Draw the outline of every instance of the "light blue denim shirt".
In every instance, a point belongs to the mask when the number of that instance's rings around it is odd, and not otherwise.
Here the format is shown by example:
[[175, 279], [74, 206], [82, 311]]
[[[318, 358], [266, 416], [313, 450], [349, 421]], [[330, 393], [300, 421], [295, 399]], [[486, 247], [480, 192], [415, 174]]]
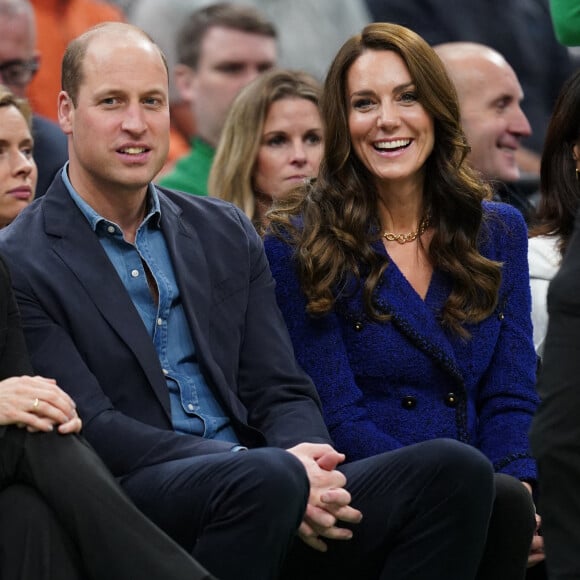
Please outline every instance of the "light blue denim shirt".
[[[161, 212], [158, 195], [154, 187], [150, 184], [148, 196], [149, 211], [138, 229], [134, 245], [125, 241], [120, 227], [101, 216], [78, 195], [67, 176], [68, 164], [62, 170], [63, 180], [72, 198], [90, 224], [127, 290], [154, 344], [162, 366], [170, 396], [172, 423], [176, 432], [239, 443], [228, 418], [209, 388], [200, 370], [192, 338], [166, 242], [160, 227]], [[145, 263], [155, 280], [158, 292], [158, 305], [154, 300], [148, 284]]]

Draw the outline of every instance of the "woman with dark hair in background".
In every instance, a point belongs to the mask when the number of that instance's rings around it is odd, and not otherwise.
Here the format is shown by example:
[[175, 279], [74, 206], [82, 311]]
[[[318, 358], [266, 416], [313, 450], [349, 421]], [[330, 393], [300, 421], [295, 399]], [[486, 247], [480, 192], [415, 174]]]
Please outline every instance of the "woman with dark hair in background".
[[547, 556], [546, 561], [550, 580], [568, 580], [580, 577], [580, 496], [578, 492], [580, 484], [580, 248], [580, 71], [572, 76], [564, 86], [556, 103], [548, 129], [541, 167], [541, 198], [538, 214], [539, 224], [532, 232], [530, 243], [530, 269], [534, 308], [534, 323], [541, 322], [534, 330], [538, 335], [542, 349], [542, 364], [537, 386], [541, 401], [533, 423], [531, 434], [532, 447], [538, 462], [541, 504]]
[[532, 318], [534, 330], [534, 344], [539, 355], [543, 355], [543, 348], [548, 322], [548, 317], [546, 301], [549, 283], [558, 271], [561, 260], [567, 249], [574, 229], [574, 222], [580, 203], [580, 71], [568, 78], [558, 97], [547, 131], [542, 157], [540, 179], [540, 199], [534, 225], [530, 232], [529, 253], [530, 282], [532, 293]]

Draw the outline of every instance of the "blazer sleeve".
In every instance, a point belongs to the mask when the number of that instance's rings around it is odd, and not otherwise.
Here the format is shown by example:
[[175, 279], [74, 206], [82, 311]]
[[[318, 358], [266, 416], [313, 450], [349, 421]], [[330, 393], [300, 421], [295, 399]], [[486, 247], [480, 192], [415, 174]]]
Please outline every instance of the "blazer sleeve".
[[[311, 380], [297, 364], [286, 325], [276, 302], [274, 283], [262, 242], [250, 221], [238, 211], [239, 222], [244, 230], [248, 246], [249, 273], [248, 290], [244, 320], [243, 337], [236, 353], [239, 357], [239, 362], [235, 364], [237, 391], [246, 410], [248, 424], [261, 432], [269, 445], [288, 448], [302, 442], [321, 443], [332, 443], [321, 413], [320, 401]], [[230, 325], [222, 325], [222, 331], [231, 332]], [[237, 305], [231, 298], [230, 308]], [[220, 346], [215, 344], [212, 352]], [[224, 363], [222, 367], [230, 366]]]
[[[175, 433], [168, 427], [164, 429], [135, 419], [116, 409], [101, 387], [96, 377], [88, 367], [72, 338], [51, 315], [50, 309], [36, 295], [33, 287], [28, 281], [27, 277], [14, 262], [10, 262], [15, 296], [21, 312], [24, 332], [35, 372], [42, 375], [56, 378], [59, 385], [76, 401], [83, 423], [83, 433], [116, 477], [125, 475], [136, 469], [164, 462], [198, 455], [228, 451], [233, 447], [231, 443]], [[52, 291], [46, 290], [47, 294], [44, 298], [52, 304], [61, 304], [59, 297], [48, 296]], [[40, 288], [43, 283], [41, 278], [36, 287]], [[90, 333], [91, 329], [87, 327], [86, 332]]]
[[290, 334], [298, 362], [314, 382], [322, 402], [323, 415], [337, 450], [346, 454], [347, 461], [356, 460], [403, 447], [400, 442], [379, 428], [371, 419], [363, 404], [363, 398], [349, 363], [347, 349], [343, 339], [338, 316], [332, 312], [320, 318], [311, 317], [306, 311], [306, 299], [301, 289], [292, 257], [292, 248], [285, 242], [273, 236], [266, 236], [265, 248], [276, 283], [276, 296]]
[[33, 374], [20, 323], [20, 317], [11, 286], [10, 276], [4, 260], [0, 257], [0, 294], [2, 302], [0, 309], [2, 316], [0, 320], [0, 380], [14, 376], [29, 375]]
[[501, 248], [494, 258], [503, 262], [502, 277], [498, 309], [495, 314], [501, 322], [498, 336], [490, 364], [480, 380], [478, 392], [478, 421], [477, 446], [490, 458], [496, 470], [522, 479], [531, 480], [536, 479], [536, 467], [529, 448], [528, 434], [533, 416], [539, 402], [535, 389], [537, 358], [534, 350], [531, 317], [531, 302], [527, 253], [527, 228], [519, 212], [510, 207], [499, 203], [503, 208], [497, 216], [492, 216], [492, 239]]

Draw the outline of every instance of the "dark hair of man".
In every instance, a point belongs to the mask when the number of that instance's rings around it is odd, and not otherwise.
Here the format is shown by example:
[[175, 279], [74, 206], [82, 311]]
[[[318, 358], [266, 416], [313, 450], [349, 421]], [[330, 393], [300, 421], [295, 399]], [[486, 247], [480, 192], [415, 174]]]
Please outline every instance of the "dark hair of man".
[[442, 323], [463, 336], [468, 336], [463, 323], [477, 323], [490, 315], [496, 307], [501, 276], [501, 265], [481, 256], [477, 248], [483, 213], [481, 201], [491, 195], [489, 187], [482, 182], [464, 161], [469, 149], [461, 127], [458, 100], [455, 90], [438, 56], [422, 38], [407, 28], [389, 23], [373, 23], [345, 43], [331, 65], [324, 87], [321, 110], [325, 136], [324, 152], [318, 178], [306, 191], [292, 196], [287, 203], [281, 202], [269, 215], [274, 233], [291, 239], [296, 247], [296, 261], [309, 312], [314, 315], [323, 315], [333, 308], [337, 295], [352, 276], [364, 280], [363, 293], [367, 315], [376, 320], [388, 320], [388, 314], [380, 310], [372, 298], [388, 262], [370, 246], [380, 235], [377, 217], [377, 193], [373, 178], [354, 152], [348, 129], [349, 105], [347, 75], [352, 64], [363, 52], [389, 50], [399, 54], [408, 68], [416, 88], [418, 100], [434, 120], [435, 141], [433, 151], [426, 162], [423, 215], [429, 215], [435, 232], [429, 247], [429, 257], [433, 266], [449, 274], [454, 284], [442, 313]]
[[571, 76], [562, 87], [557, 100], [548, 126], [541, 160], [540, 183], [541, 196], [537, 212], [535, 224], [529, 235], [554, 235], [560, 237], [559, 250], [564, 255], [573, 231], [575, 217], [580, 205], [580, 177], [576, 171], [577, 163], [573, 156], [573, 148], [576, 143], [580, 144], [580, 70]]
[[102, 33], [107, 31], [116, 32], [123, 35], [133, 34], [147, 40], [157, 48], [167, 71], [168, 69], [167, 61], [164, 54], [150, 36], [138, 27], [122, 22], [105, 22], [96, 25], [71, 41], [68, 45], [62, 60], [61, 73], [61, 87], [70, 97], [74, 106], [77, 107], [78, 96], [79, 90], [84, 80], [83, 67], [84, 59], [89, 46], [94, 37], [98, 36]]
[[275, 26], [260, 12], [251, 6], [235, 5], [226, 2], [213, 4], [195, 11], [190, 14], [188, 19], [179, 32], [177, 42], [177, 52], [178, 62], [196, 70], [199, 61], [201, 48], [204, 37], [211, 28], [219, 27], [273, 38], [277, 38], [277, 32]]

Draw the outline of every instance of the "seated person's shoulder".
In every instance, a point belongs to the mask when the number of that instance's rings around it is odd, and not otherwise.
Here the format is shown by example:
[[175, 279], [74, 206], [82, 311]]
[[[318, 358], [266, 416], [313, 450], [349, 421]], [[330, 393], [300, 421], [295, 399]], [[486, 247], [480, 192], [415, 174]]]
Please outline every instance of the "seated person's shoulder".
[[253, 237], [257, 236], [254, 227], [242, 211], [232, 204], [223, 200], [211, 197], [192, 196], [184, 192], [157, 185], [157, 190], [161, 195], [165, 195], [171, 202], [180, 208], [186, 218], [194, 224], [196, 228], [203, 228], [215, 230], [221, 228], [233, 228], [251, 233]]
[[507, 225], [510, 228], [523, 229], [527, 231], [525, 220], [520, 210], [509, 204], [504, 202], [492, 201], [482, 201], [483, 207], [484, 221], [490, 229], [498, 231], [498, 229], [505, 230]]
[[508, 204], [501, 202], [495, 202], [483, 201], [484, 216], [479, 238], [479, 250], [485, 256], [493, 260], [506, 261], [516, 264], [525, 259], [527, 263], [527, 227], [524, 218], [519, 210]]

